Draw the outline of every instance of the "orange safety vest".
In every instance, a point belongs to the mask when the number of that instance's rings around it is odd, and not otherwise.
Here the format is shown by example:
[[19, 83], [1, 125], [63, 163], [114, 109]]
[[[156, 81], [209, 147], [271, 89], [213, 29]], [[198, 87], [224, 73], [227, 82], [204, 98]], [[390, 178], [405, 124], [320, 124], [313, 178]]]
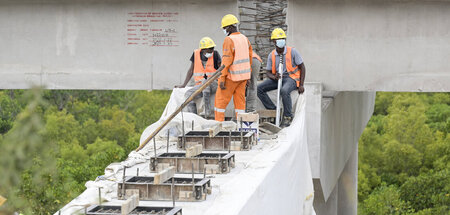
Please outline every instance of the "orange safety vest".
[[[291, 78], [295, 80], [297, 84], [297, 87], [299, 87], [300, 83], [300, 71], [296, 65], [295, 68], [292, 64], [292, 47], [290, 47], [286, 46], [287, 50], [285, 58], [286, 60], [286, 66], [287, 72]], [[275, 60], [275, 54], [276, 50], [274, 49], [271, 54], [272, 54], [272, 73], [275, 74], [276, 74]]]
[[249, 80], [251, 76], [251, 68], [249, 56], [249, 50], [248, 39], [242, 34], [234, 34], [236, 35], [232, 35], [228, 36], [232, 39], [234, 45], [234, 49], [235, 49], [233, 62], [229, 69], [230, 78], [232, 81], [236, 81]]
[[214, 67], [214, 51], [212, 56], [207, 60], [205, 67], [203, 66], [200, 54], [202, 50], [198, 49], [197, 48], [194, 52], [194, 70], [193, 74], [195, 83], [195, 85], [199, 85], [201, 84], [205, 74], [208, 78], [214, 74], [216, 70]]
[[253, 56], [251, 57], [255, 58], [262, 63], [262, 59], [261, 58], [258, 54], [253, 51], [252, 54]]

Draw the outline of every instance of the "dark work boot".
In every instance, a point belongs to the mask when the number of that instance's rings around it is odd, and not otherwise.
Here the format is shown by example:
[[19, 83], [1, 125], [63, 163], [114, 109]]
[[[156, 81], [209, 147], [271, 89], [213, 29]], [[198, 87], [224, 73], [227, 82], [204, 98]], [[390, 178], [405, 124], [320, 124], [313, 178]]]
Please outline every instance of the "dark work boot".
[[283, 119], [282, 122], [280, 126], [281, 128], [288, 127], [289, 127], [292, 121], [292, 117], [284, 116], [283, 115]]

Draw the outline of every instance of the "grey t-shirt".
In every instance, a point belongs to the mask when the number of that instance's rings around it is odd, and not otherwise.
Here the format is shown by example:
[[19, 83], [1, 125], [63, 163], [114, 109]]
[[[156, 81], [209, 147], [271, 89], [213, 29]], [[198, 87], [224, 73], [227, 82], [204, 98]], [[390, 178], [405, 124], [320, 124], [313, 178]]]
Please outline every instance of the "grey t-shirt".
[[[292, 66], [294, 66], [295, 67], [303, 63], [303, 60], [301, 56], [298, 51], [294, 48], [291, 49], [291, 54], [292, 60], [291, 58]], [[268, 56], [266, 70], [272, 71], [272, 52], [270, 52]], [[286, 73], [287, 71], [286, 66], [286, 62], [285, 58], [287, 51], [286, 47], [285, 46], [283, 57], [283, 73]], [[275, 51], [275, 66], [277, 73], [278, 71], [278, 66], [280, 62], [280, 58], [279, 54]]]

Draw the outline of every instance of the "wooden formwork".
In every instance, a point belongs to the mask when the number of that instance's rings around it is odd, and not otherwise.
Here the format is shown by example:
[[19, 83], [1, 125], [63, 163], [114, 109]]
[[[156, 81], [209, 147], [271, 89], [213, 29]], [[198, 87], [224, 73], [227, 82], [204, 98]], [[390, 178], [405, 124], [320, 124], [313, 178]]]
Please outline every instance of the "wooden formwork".
[[[143, 206], [139, 206], [134, 209], [134, 210], [127, 214], [133, 215], [136, 214], [147, 215], [182, 215], [182, 209], [179, 207], [165, 207]], [[92, 205], [86, 209], [86, 214], [89, 215], [122, 215], [121, 206], [96, 205], [95, 205]]]
[[[236, 131], [232, 131], [230, 136], [230, 131], [221, 131], [213, 137], [210, 137], [208, 131], [191, 131], [182, 136], [178, 136], [178, 148], [182, 150], [186, 149], [188, 145], [185, 143], [194, 143], [201, 144], [204, 151], [226, 151], [231, 150], [235, 151], [240, 150], [250, 150], [252, 146], [257, 144], [257, 141], [255, 133], [251, 131], [242, 131], [244, 132]], [[234, 147], [238, 145], [240, 147]]]
[[194, 178], [193, 182], [192, 178], [182, 177], [173, 177], [174, 182], [173, 185], [173, 197], [172, 194], [172, 178], [160, 184], [154, 184], [154, 177], [134, 176], [129, 176], [125, 178], [125, 183], [122, 182], [118, 183], [118, 189], [117, 191], [119, 199], [126, 199], [132, 195], [138, 194], [140, 200], [149, 200], [172, 201], [173, 199], [177, 201], [202, 201], [206, 199], [206, 195], [211, 192], [210, 178]]
[[194, 157], [186, 158], [185, 153], [183, 152], [170, 152], [168, 153], [162, 153], [150, 158], [150, 162], [149, 166], [150, 172], [157, 172], [162, 170], [170, 166], [174, 166], [177, 173], [198, 173], [202, 174], [206, 172], [207, 173], [218, 174], [222, 174], [230, 172], [232, 167], [234, 169], [235, 161], [235, 155], [231, 153], [217, 152], [204, 152]]

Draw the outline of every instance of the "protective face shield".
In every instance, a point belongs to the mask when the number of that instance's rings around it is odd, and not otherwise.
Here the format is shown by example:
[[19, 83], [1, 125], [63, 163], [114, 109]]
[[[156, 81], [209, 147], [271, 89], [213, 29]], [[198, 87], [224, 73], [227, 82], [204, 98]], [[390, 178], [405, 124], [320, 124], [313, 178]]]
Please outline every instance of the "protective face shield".
[[286, 43], [285, 39], [280, 39], [276, 40], [276, 46], [279, 48], [284, 48], [286, 44]]

